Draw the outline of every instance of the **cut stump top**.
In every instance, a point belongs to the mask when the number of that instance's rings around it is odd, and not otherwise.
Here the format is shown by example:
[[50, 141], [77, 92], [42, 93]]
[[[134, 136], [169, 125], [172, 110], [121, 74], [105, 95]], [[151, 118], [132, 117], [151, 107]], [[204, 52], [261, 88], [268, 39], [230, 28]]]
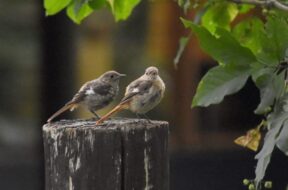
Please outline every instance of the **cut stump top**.
[[166, 121], [150, 120], [150, 121], [146, 119], [122, 118], [117, 118], [115, 119], [111, 119], [104, 122], [103, 124], [99, 125], [95, 125], [96, 121], [95, 119], [89, 119], [85, 120], [81, 119], [73, 120], [62, 120], [45, 124], [43, 127], [43, 130], [46, 131], [58, 129], [69, 128], [85, 129], [102, 130], [110, 130], [117, 129], [123, 127], [128, 127], [128, 130], [131, 129], [149, 128], [153, 127], [166, 126], [168, 127], [168, 122]]

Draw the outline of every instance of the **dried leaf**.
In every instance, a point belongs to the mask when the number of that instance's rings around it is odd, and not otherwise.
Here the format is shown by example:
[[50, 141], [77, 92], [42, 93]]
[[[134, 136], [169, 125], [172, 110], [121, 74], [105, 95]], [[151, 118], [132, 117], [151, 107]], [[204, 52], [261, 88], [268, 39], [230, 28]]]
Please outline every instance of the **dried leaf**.
[[248, 131], [247, 132], [245, 136], [241, 136], [236, 139], [235, 140], [234, 142], [239, 145], [254, 151], [256, 152], [258, 150], [260, 139], [261, 141], [261, 134], [259, 129], [258, 127], [253, 129], [252, 129]]

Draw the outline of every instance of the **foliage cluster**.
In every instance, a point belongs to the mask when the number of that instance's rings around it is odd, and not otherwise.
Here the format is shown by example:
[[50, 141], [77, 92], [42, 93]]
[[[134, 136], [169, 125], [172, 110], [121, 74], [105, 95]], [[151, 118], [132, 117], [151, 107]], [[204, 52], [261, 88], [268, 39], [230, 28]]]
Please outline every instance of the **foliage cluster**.
[[[263, 115], [266, 133], [263, 146], [255, 157], [258, 161], [255, 171], [255, 183], [256, 189], [261, 189], [261, 182], [265, 176], [265, 172], [270, 161], [273, 151], [276, 146], [288, 156], [288, 112], [287, 105], [288, 101], [287, 82], [288, 54], [288, 18], [286, 13], [278, 10], [269, 10], [263, 9], [261, 14], [250, 14], [255, 12], [255, 7], [250, 5], [238, 5], [232, 2], [224, 1], [210, 1], [199, 8], [203, 11], [199, 24], [183, 18], [181, 19], [185, 27], [190, 29], [197, 37], [202, 49], [218, 62], [218, 65], [209, 70], [202, 79], [198, 85], [197, 91], [192, 102], [192, 107], [199, 106], [207, 106], [221, 102], [225, 96], [238, 92], [245, 84], [249, 77], [251, 78], [259, 90], [261, 99], [257, 108], [256, 107], [254, 113]], [[254, 140], [250, 133], [247, 133], [247, 137], [241, 146], [246, 146]], [[245, 17], [244, 14], [249, 14], [249, 17]], [[185, 43], [179, 44], [185, 47]]]
[[127, 19], [132, 12], [133, 8], [139, 3], [140, 3], [140, 0], [44, 0], [44, 6], [47, 17], [48, 16], [54, 15], [65, 9], [66, 9], [66, 12], [70, 19], [72, 19], [75, 23], [80, 24], [82, 20], [88, 16], [95, 11], [106, 8], [110, 10], [115, 18], [116, 21], [123, 20]]

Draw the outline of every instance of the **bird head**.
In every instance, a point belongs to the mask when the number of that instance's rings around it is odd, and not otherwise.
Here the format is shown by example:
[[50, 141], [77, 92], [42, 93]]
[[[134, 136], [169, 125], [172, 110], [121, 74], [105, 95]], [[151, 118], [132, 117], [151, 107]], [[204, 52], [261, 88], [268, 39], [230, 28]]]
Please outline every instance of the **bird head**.
[[148, 67], [145, 71], [145, 76], [149, 78], [150, 79], [154, 80], [157, 79], [158, 75], [158, 69], [156, 67], [150, 66], [152, 67]]
[[110, 71], [106, 72], [100, 77], [103, 82], [118, 82], [120, 78], [126, 76], [125, 74], [122, 74], [115, 71]]

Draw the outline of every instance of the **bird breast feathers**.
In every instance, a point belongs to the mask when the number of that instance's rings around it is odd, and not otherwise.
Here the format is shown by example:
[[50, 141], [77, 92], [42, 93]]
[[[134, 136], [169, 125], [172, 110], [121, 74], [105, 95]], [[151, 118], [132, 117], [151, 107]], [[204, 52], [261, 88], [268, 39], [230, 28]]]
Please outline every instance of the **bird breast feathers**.
[[160, 77], [155, 81], [154, 85], [158, 87], [157, 88], [161, 90], [161, 98], [164, 94], [165, 89], [165, 85], [162, 79]]

